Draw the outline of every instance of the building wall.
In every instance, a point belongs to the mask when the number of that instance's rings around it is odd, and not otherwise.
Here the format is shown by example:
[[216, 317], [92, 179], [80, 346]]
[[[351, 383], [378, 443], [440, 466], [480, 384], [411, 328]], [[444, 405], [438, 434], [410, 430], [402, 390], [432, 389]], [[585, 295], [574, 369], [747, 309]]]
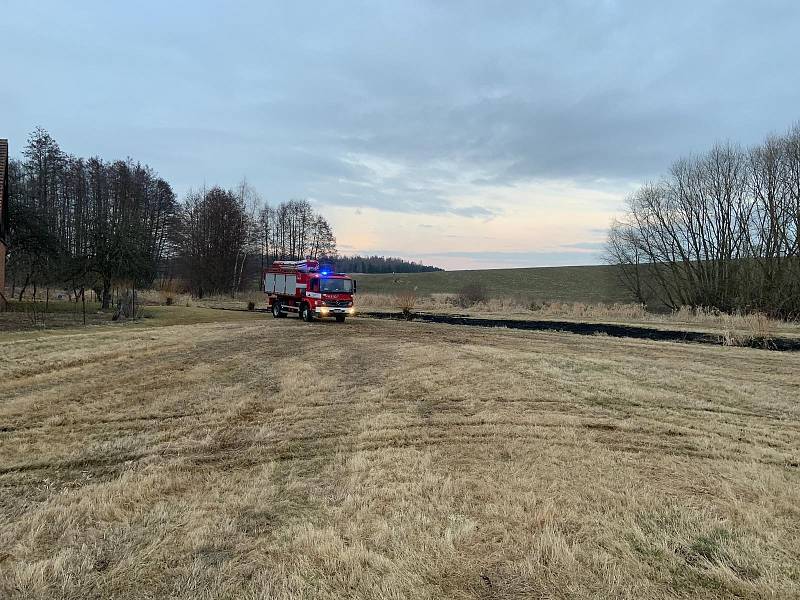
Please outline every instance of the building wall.
[[0, 139], [0, 292], [5, 288], [5, 263], [6, 253], [5, 238], [7, 234], [8, 224], [8, 141], [5, 139]]
[[[5, 244], [0, 240], [0, 292], [2, 292], [5, 286], [5, 269], [6, 249]], [[2, 303], [2, 299], [0, 297], [0, 304]]]

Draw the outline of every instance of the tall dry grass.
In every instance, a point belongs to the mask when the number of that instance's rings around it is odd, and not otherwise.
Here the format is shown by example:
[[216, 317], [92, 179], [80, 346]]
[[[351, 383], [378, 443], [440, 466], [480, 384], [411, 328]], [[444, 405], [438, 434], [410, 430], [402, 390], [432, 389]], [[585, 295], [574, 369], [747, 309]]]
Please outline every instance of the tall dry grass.
[[[532, 301], [528, 299], [511, 297], [495, 297], [465, 307], [457, 294], [433, 294], [425, 297], [414, 294], [413, 309], [422, 311], [465, 312], [472, 315], [523, 316], [530, 318], [551, 318], [585, 320], [598, 320], [671, 325], [690, 325], [706, 327], [721, 331], [727, 343], [731, 345], [747, 345], [750, 340], [767, 340], [778, 331], [800, 331], [800, 323], [773, 319], [762, 313], [743, 313], [727, 314], [713, 308], [701, 307], [686, 307], [667, 313], [655, 313], [647, 311], [643, 305], [624, 303], [594, 303], [551, 301]], [[356, 305], [361, 308], [395, 310], [402, 309], [407, 304], [405, 295], [373, 294], [359, 294], [356, 298]]]
[[168, 290], [152, 289], [147, 290], [143, 290], [137, 293], [138, 298], [141, 303], [145, 305], [157, 305], [162, 306], [177, 305], [189, 307], [193, 305], [193, 299], [190, 294], [173, 292]]
[[143, 290], [138, 293], [138, 297], [144, 304], [155, 305], [168, 305], [208, 307], [221, 306], [239, 307], [246, 306], [252, 303], [257, 307], [266, 304], [266, 297], [263, 292], [256, 290], [251, 290], [239, 292], [233, 297], [228, 294], [207, 295], [202, 298], [197, 298], [188, 293], [172, 287]]

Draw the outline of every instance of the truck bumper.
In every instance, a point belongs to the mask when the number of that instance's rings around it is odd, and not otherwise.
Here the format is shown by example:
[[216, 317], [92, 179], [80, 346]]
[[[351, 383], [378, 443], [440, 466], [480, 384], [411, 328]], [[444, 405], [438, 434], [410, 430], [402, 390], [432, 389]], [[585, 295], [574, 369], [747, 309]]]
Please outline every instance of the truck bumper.
[[351, 315], [355, 314], [355, 309], [351, 307], [350, 308], [334, 307], [316, 307], [315, 314], [320, 317], [330, 316], [337, 315]]

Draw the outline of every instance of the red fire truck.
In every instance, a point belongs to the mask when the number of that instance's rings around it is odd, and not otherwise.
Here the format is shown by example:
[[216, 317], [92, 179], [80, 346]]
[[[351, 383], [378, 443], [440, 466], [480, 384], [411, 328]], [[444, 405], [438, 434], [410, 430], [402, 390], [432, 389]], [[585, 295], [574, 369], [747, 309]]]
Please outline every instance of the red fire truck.
[[356, 291], [356, 282], [345, 274], [333, 272], [332, 266], [322, 265], [316, 260], [276, 261], [263, 273], [264, 290], [268, 297], [268, 304], [275, 318], [286, 317], [288, 313], [294, 313], [309, 323], [316, 318], [334, 317], [338, 322], [343, 322], [347, 316], [354, 314], [353, 295]]

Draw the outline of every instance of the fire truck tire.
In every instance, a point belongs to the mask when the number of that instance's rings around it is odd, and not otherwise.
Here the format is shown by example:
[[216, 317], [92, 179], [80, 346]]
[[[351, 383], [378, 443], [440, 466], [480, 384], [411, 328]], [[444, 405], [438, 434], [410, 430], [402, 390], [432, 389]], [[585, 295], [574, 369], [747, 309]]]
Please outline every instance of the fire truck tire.
[[278, 301], [274, 301], [272, 308], [272, 313], [274, 318], [282, 318], [286, 317], [286, 313], [281, 310], [281, 303]]
[[304, 321], [309, 322], [313, 322], [314, 318], [313, 314], [309, 308], [308, 304], [303, 304], [301, 307], [301, 317]]
[[344, 315], [335, 315], [335, 318], [337, 322], [341, 323], [345, 321], [346, 316]]

